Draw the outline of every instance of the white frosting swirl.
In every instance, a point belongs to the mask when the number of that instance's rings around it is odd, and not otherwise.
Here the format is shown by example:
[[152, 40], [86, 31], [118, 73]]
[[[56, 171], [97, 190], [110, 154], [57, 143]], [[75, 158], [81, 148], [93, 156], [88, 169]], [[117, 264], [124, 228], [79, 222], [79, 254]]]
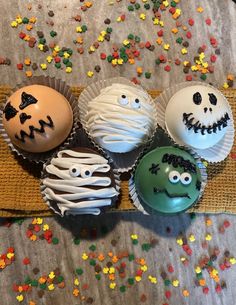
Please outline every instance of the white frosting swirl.
[[100, 207], [110, 205], [113, 197], [118, 195], [117, 190], [113, 187], [111, 187], [111, 180], [109, 177], [96, 175], [96, 173], [106, 173], [110, 171], [110, 167], [107, 160], [101, 156], [96, 154], [84, 152], [78, 152], [71, 150], [64, 150], [57, 153], [57, 158], [53, 158], [50, 164], [46, 166], [45, 170], [49, 174], [56, 176], [59, 179], [49, 178], [43, 179], [43, 183], [46, 187], [43, 192], [48, 200], [56, 201], [62, 215], [66, 214], [94, 214], [96, 215], [100, 213]]
[[145, 142], [155, 128], [155, 121], [153, 115], [154, 110], [152, 105], [150, 102], [150, 98], [146, 92], [138, 88], [131, 86], [116, 83], [101, 90], [100, 95], [99, 95], [88, 103], [88, 111], [86, 117], [86, 127], [93, 138], [100, 146], [110, 151], [110, 152], [123, 153], [128, 152], [136, 148]]

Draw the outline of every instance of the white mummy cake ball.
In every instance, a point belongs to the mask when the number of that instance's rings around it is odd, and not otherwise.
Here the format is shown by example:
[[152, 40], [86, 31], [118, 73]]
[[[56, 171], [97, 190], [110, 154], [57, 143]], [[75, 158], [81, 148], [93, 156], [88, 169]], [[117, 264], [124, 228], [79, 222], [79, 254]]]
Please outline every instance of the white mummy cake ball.
[[208, 86], [202, 85], [196, 85], [183, 88], [173, 95], [167, 106], [165, 114], [165, 122], [167, 130], [171, 137], [179, 144], [189, 146], [196, 149], [206, 149], [211, 147], [218, 143], [226, 134], [230, 118], [229, 114], [231, 113], [230, 107], [226, 99], [218, 90]]
[[150, 136], [155, 129], [154, 110], [154, 106], [151, 104], [149, 95], [142, 89], [127, 85], [115, 83], [101, 90], [100, 95], [89, 102], [86, 118], [86, 127], [89, 133], [97, 144], [111, 152], [120, 153], [125, 153], [133, 150], [143, 144]]
[[45, 200], [55, 212], [62, 215], [67, 214], [99, 214], [101, 206], [102, 207], [111, 205], [113, 201], [118, 194], [113, 173], [110, 166], [105, 158], [101, 156], [89, 149], [77, 149], [73, 150], [64, 150], [59, 152], [56, 157], [51, 160], [50, 164], [45, 166], [45, 177], [42, 181], [42, 192]]

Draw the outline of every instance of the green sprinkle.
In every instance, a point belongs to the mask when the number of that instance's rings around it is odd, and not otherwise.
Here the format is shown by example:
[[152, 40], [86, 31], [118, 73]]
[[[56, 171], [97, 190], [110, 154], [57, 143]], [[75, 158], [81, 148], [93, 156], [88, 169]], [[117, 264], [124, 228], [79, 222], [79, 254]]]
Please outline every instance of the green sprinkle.
[[23, 24], [28, 24], [29, 23], [29, 19], [26, 17], [25, 16], [22, 20]]
[[126, 49], [123, 47], [122, 47], [119, 49], [120, 53], [125, 53]]
[[41, 284], [39, 285], [40, 289], [44, 289], [43, 290], [47, 288], [47, 287], [46, 283]]
[[86, 25], [82, 25], [81, 28], [83, 33], [87, 31], [87, 26]]
[[113, 60], [113, 56], [112, 55], [108, 55], [107, 57], [107, 61], [110, 62]]
[[202, 272], [201, 272], [196, 275], [197, 279], [202, 279]]
[[57, 277], [57, 282], [60, 283], [64, 281], [64, 277], [60, 275], [60, 276]]
[[155, 60], [155, 62], [158, 66], [161, 62], [159, 58]]
[[141, 40], [139, 36], [135, 36], [135, 42], [138, 43], [141, 41]]
[[145, 78], [150, 79], [151, 77], [151, 73], [149, 72], [145, 72]]
[[171, 7], [176, 7], [176, 2], [175, 1], [171, 1]]
[[130, 254], [128, 258], [129, 261], [133, 261], [135, 258], [134, 254]]
[[96, 274], [95, 277], [98, 281], [99, 280], [101, 279], [101, 275], [100, 274]]
[[128, 57], [127, 54], [122, 54], [121, 57], [125, 63], [128, 61]]
[[90, 260], [90, 265], [93, 266], [97, 265], [96, 264], [96, 261], [93, 259]]
[[148, 10], [150, 9], [150, 4], [149, 3], [145, 3], [144, 6], [145, 9]]
[[142, 250], [148, 252], [151, 248], [151, 244], [147, 243], [143, 243], [145, 244], [142, 244]]
[[134, 11], [134, 7], [131, 5], [128, 6], [128, 11]]
[[134, 279], [133, 278], [129, 278], [128, 281], [129, 284], [132, 285], [134, 284]]
[[24, 221], [26, 219], [22, 218], [13, 218], [13, 221], [14, 223], [18, 223], [18, 225], [21, 225]]
[[139, 239], [133, 239], [132, 242], [133, 245], [137, 245], [139, 243], [138, 240]]
[[205, 74], [201, 74], [200, 78], [205, 81], [207, 79], [207, 75]]
[[57, 32], [56, 32], [52, 30], [50, 33], [50, 36], [53, 37], [57, 36]]
[[183, 40], [183, 38], [182, 37], [178, 37], [176, 40], [176, 43], [181, 44]]
[[70, 55], [74, 54], [73, 53], [73, 50], [72, 49], [68, 49], [66, 52]]
[[141, 7], [139, 3], [135, 3], [135, 5], [134, 5], [136, 10], [140, 9], [140, 7]]
[[60, 50], [58, 54], [60, 56], [58, 57], [63, 57], [64, 55], [64, 51]]
[[82, 275], [83, 273], [83, 272], [82, 268], [78, 268], [77, 270], [76, 268], [76, 272], [78, 275]]
[[112, 34], [112, 28], [111, 27], [107, 27], [106, 32], [110, 34], [111, 32]]
[[66, 65], [66, 67], [72, 67], [72, 62], [69, 61]]
[[[64, 58], [63, 61], [64, 64], [66, 65], [69, 61], [69, 59], [68, 58]], [[74, 238], [74, 240], [75, 240], [75, 239]]]
[[57, 237], [53, 237], [52, 239], [52, 243], [55, 245], [59, 243], [59, 239]]
[[207, 264], [208, 266], [212, 266], [213, 264], [213, 263], [210, 259], [209, 262]]
[[168, 286], [172, 283], [171, 282], [169, 279], [165, 279], [164, 281], [164, 285], [167, 286]]
[[31, 284], [31, 280], [29, 276], [27, 276], [24, 282], [24, 284], [28, 284], [27, 285]]
[[122, 291], [122, 293], [126, 291], [126, 286], [122, 285], [124, 286], [121, 286], [119, 289], [121, 293]]
[[44, 45], [46, 43], [46, 39], [44, 38], [40, 38], [39, 41], [39, 43]]
[[131, 40], [135, 39], [134, 38], [134, 35], [133, 34], [129, 34], [127, 38]]
[[56, 63], [55, 66], [57, 69], [61, 68], [61, 63]]
[[153, 10], [158, 10], [160, 6], [160, 2], [155, 2], [153, 5]]
[[94, 244], [90, 246], [89, 249], [89, 250], [94, 252], [96, 250], [96, 246]]
[[38, 287], [38, 281], [36, 280], [32, 280], [31, 282], [31, 286], [36, 287]]

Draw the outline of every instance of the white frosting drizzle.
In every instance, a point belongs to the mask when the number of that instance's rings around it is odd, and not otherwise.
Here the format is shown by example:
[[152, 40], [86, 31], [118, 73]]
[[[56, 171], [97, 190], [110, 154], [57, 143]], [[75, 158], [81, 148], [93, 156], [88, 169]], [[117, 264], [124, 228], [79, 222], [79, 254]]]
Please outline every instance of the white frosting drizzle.
[[[120, 84], [113, 84], [106, 88], [102, 89], [99, 95], [88, 103], [88, 111], [86, 117], [86, 126], [90, 134], [100, 146], [112, 152], [116, 152], [121, 153], [128, 152], [136, 148], [146, 141], [146, 140], [151, 134], [155, 127], [155, 123], [153, 115], [154, 110], [147, 93], [138, 88], [131, 86]], [[127, 100], [125, 105], [118, 101], [122, 95], [125, 95]], [[135, 99], [140, 100], [140, 107], [136, 108]]]
[[[99, 207], [111, 205], [112, 197], [119, 195], [117, 191], [114, 187], [109, 187], [111, 180], [109, 177], [105, 177], [96, 176], [96, 173], [105, 173], [110, 171], [110, 167], [106, 159], [99, 155], [85, 152], [78, 152], [70, 150], [63, 150], [58, 153], [56, 158], [51, 159], [51, 164], [47, 165], [45, 169], [47, 173], [55, 176], [59, 179], [47, 178], [43, 179], [43, 183], [46, 188], [43, 191], [47, 199], [54, 201], [57, 203], [62, 215], [66, 214], [94, 214], [96, 215], [100, 213]], [[78, 176], [73, 176], [70, 170], [75, 168], [80, 170]], [[80, 176], [82, 172], [87, 173], [92, 176], [84, 177]], [[91, 186], [98, 187], [98, 189], [92, 189]]]

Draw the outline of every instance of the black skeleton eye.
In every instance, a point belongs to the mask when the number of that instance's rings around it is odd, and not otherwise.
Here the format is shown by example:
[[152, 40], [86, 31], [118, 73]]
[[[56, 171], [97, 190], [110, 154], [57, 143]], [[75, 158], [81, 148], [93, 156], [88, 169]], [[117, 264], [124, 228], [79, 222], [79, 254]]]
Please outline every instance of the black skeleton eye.
[[12, 106], [10, 102], [8, 102], [5, 107], [3, 111], [3, 112], [5, 115], [6, 120], [8, 121], [12, 118], [14, 118], [18, 111]]
[[216, 96], [212, 93], [208, 93], [209, 97], [209, 100], [212, 105], [216, 105], [217, 104], [217, 100]]
[[202, 97], [200, 93], [198, 92], [196, 92], [193, 96], [193, 101], [196, 105], [200, 105], [202, 101]]
[[25, 93], [27, 92], [22, 92], [21, 97], [21, 103], [19, 107], [22, 110], [28, 106], [32, 104], [38, 103], [37, 102], [38, 100], [33, 96], [30, 94]]
[[150, 166], [149, 171], [153, 174], [157, 175], [157, 171], [160, 170], [159, 164], [156, 164], [152, 163], [151, 168]]

